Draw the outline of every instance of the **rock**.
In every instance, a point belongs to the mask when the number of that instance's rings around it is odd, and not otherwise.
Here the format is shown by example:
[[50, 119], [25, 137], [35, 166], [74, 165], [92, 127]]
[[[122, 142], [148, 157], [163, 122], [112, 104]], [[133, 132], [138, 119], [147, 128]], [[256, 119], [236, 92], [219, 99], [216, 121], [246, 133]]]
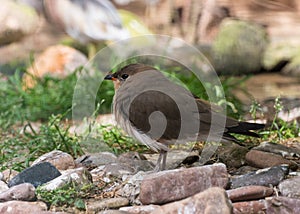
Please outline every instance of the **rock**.
[[[284, 164], [288, 164], [291, 169], [295, 170], [298, 168], [297, 163], [294, 162], [290, 160], [285, 159], [280, 155], [275, 154], [268, 152], [264, 152], [257, 150], [250, 150], [246, 155], [246, 160], [249, 165], [252, 166], [259, 168], [265, 168], [279, 165]], [[261, 158], [256, 158], [259, 157]]]
[[32, 166], [39, 163], [45, 162], [49, 162], [59, 170], [63, 170], [70, 169], [75, 167], [75, 163], [73, 158], [70, 154], [63, 152], [59, 150], [55, 150], [41, 156], [34, 161], [31, 166]]
[[152, 212], [154, 214], [160, 214], [162, 213], [167, 214], [180, 213], [199, 214], [203, 213], [208, 214], [228, 214], [232, 213], [232, 205], [230, 201], [227, 197], [225, 190], [221, 188], [217, 187], [213, 187], [206, 190], [188, 198], [161, 206]]
[[128, 212], [132, 214], [141, 214], [139, 213], [147, 214], [151, 214], [154, 210], [159, 208], [161, 206], [157, 205], [143, 205], [141, 206], [134, 206], [126, 207], [122, 207], [118, 210], [123, 211], [124, 211]]
[[125, 164], [132, 168], [133, 168], [135, 172], [142, 171], [149, 171], [154, 169], [155, 165], [151, 162], [147, 160], [147, 159], [144, 155], [140, 154], [137, 152], [127, 152], [122, 154], [118, 157], [118, 162], [121, 163], [127, 163]]
[[254, 172], [251, 172], [247, 174], [238, 176], [233, 176], [231, 179], [231, 189], [234, 189], [240, 187], [253, 185], [264, 186], [269, 186], [271, 185], [275, 186], [279, 184], [279, 182], [283, 180], [286, 175], [287, 175], [289, 170], [287, 165], [279, 165], [281, 166], [276, 166], [269, 168], [261, 169]]
[[267, 142], [263, 142], [258, 146], [253, 148], [253, 149], [261, 151], [268, 152], [280, 155], [283, 157], [300, 157], [300, 150], [299, 150], [295, 148], [291, 148], [284, 145], [277, 143]]
[[23, 184], [16, 185], [12, 187], [6, 191], [1, 193], [0, 196], [0, 202], [7, 201], [17, 200], [26, 201], [33, 201], [35, 198], [35, 188], [32, 184], [28, 183], [21, 183]]
[[113, 153], [107, 152], [98, 152], [100, 153], [91, 154], [82, 156], [75, 160], [75, 161], [77, 165], [81, 165], [87, 168], [96, 168], [96, 167], [112, 163], [116, 163], [117, 161], [117, 157]]
[[244, 186], [246, 187], [241, 187], [236, 189], [228, 190], [226, 191], [228, 195], [229, 198], [232, 202], [241, 201], [251, 200], [264, 198], [273, 194], [273, 189], [268, 187], [262, 186]]
[[9, 181], [10, 180], [18, 174], [19, 172], [15, 170], [9, 169], [7, 169], [2, 172], [3, 176], [4, 177], [0, 180], [6, 181]]
[[56, 45], [48, 48], [39, 56], [37, 57], [32, 66], [28, 68], [27, 73], [24, 74], [23, 79], [24, 84], [25, 88], [32, 88], [35, 84], [35, 80], [31, 77], [33, 76], [37, 78], [41, 78], [47, 75], [58, 78], [64, 78], [74, 72], [77, 68], [86, 64], [88, 60], [87, 60], [86, 56], [77, 50], [73, 48], [67, 46], [61, 45]]
[[259, 170], [258, 168], [246, 165], [244, 166], [243, 166], [239, 168], [230, 174], [233, 175], [242, 175], [252, 172]]
[[7, 201], [9, 202], [0, 203], [0, 213], [11, 213], [15, 214], [30, 213], [42, 213], [42, 212], [47, 210], [47, 205], [43, 202], [40, 201], [36, 202], [15, 201], [14, 201]]
[[130, 213], [125, 211], [115, 210], [102, 210], [104, 211], [100, 211], [99, 214], [132, 214]]
[[300, 198], [300, 176], [298, 176], [293, 178], [287, 179], [281, 182], [278, 187], [281, 194], [284, 196], [295, 198]]
[[9, 189], [8, 185], [4, 182], [5, 181], [0, 180], [0, 193], [1, 193]]
[[118, 194], [124, 197], [128, 198], [131, 204], [141, 204], [141, 203], [138, 197], [140, 193], [140, 186], [143, 179], [148, 173], [146, 173], [142, 171], [139, 172], [133, 175], [124, 175], [122, 179], [124, 183], [124, 185], [122, 189], [118, 192]]
[[[38, 25], [38, 16], [35, 10], [25, 5], [19, 4], [13, 1], [4, 0], [1, 2], [0, 15], [0, 23], [1, 27], [0, 32], [0, 46], [21, 40], [25, 36], [35, 32]], [[26, 20], [26, 23], [23, 21]]]
[[238, 168], [245, 164], [245, 156], [246, 154], [249, 150], [246, 148], [235, 143], [227, 142], [226, 143], [222, 143], [218, 148], [217, 152], [216, 153], [221, 162], [225, 163], [228, 169], [229, 168]]
[[76, 185], [80, 187], [83, 186], [88, 185], [92, 183], [92, 177], [90, 173], [87, 169], [83, 168], [78, 168], [74, 169], [71, 169], [64, 171], [62, 175], [48, 182], [40, 187], [41, 190], [44, 190], [51, 191], [64, 186], [65, 185], [71, 182], [74, 185]]
[[89, 213], [96, 213], [102, 210], [109, 209], [119, 208], [123, 206], [127, 206], [129, 203], [128, 199], [124, 198], [105, 198], [107, 199], [99, 200], [95, 200], [87, 201], [86, 206], [86, 212]]
[[8, 186], [10, 187], [23, 183], [30, 183], [35, 187], [36, 187], [54, 179], [55, 178], [61, 175], [61, 173], [51, 164], [47, 162], [44, 162], [37, 164], [26, 169], [21, 172], [14, 177], [9, 181]]
[[225, 188], [228, 182], [228, 176], [225, 164], [214, 164], [205, 166], [189, 168], [185, 169], [177, 169], [173, 170], [163, 171], [145, 176], [141, 184], [139, 197], [141, 202], [144, 204], [162, 204], [173, 201], [185, 198], [205, 190], [210, 187], [216, 186]]
[[287, 197], [274, 197], [268, 200], [267, 201], [267, 206], [266, 213], [300, 213], [300, 199], [291, 198]]
[[102, 174], [109, 175], [121, 178], [124, 175], [134, 174], [135, 172], [134, 168], [131, 167], [125, 163], [113, 163], [101, 166], [100, 166], [90, 171], [94, 179], [95, 176], [95, 178], [100, 176], [101, 177], [104, 175]]
[[298, 77], [300, 77], [300, 56], [299, 51], [294, 55], [296, 56], [293, 56], [290, 62], [284, 67], [282, 71], [284, 73], [282, 74]]
[[265, 200], [241, 202], [233, 203], [234, 211], [235, 214], [239, 214], [258, 213], [300, 213], [300, 199], [291, 198], [285, 197], [273, 197]]
[[247, 74], [256, 72], [260, 71], [262, 67], [261, 60], [263, 58], [264, 52], [267, 46], [268, 42], [267, 34], [265, 29], [257, 24], [239, 20], [228, 19], [224, 19], [220, 26], [219, 32], [215, 40], [212, 45], [214, 54], [213, 65], [217, 72], [223, 74]]
[[238, 214], [261, 213], [266, 213], [266, 202], [265, 200], [261, 200], [259, 201], [253, 201], [239, 202], [233, 203], [233, 212], [234, 214]]

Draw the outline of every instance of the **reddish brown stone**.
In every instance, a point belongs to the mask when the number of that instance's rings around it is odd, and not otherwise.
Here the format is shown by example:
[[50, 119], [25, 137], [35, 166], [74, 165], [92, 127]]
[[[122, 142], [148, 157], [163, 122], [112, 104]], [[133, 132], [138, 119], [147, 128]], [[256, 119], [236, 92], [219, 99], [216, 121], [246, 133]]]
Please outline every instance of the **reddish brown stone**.
[[267, 205], [265, 200], [260, 200], [262, 201], [251, 201], [241, 202], [233, 203], [233, 213], [236, 214], [241, 214], [258, 213], [265, 213], [263, 212], [267, 209]]
[[285, 197], [274, 197], [266, 201], [268, 206], [267, 209], [267, 213], [283, 213], [283, 214], [287, 213], [296, 214], [300, 213], [300, 199]]
[[228, 182], [228, 176], [225, 164], [213, 164], [215, 165], [210, 165], [185, 169], [180, 169], [165, 171], [160, 172], [145, 176], [141, 184], [140, 191], [140, 201], [144, 204], [162, 204], [173, 201], [179, 200], [190, 196], [205, 190], [211, 187], [216, 186], [225, 188]]
[[42, 213], [43, 211], [47, 211], [47, 206], [44, 202], [38, 201], [40, 202], [34, 202], [16, 201], [7, 201], [9, 202], [0, 203], [0, 213], [12, 213], [16, 214], [27, 213]]
[[258, 150], [250, 150], [246, 155], [246, 160], [249, 165], [259, 168], [265, 168], [279, 165], [284, 164], [288, 164], [291, 168], [296, 169], [297, 169], [297, 165], [295, 162], [285, 159], [280, 155], [272, 153], [260, 151]]
[[32, 184], [28, 183], [24, 183], [12, 187], [10, 188], [6, 191], [1, 193], [0, 196], [0, 201], [9, 201], [16, 200], [29, 201], [33, 201], [35, 198], [35, 188]]
[[239, 201], [244, 201], [248, 200], [259, 199], [269, 196], [273, 194], [273, 189], [268, 187], [262, 186], [244, 186], [246, 187], [241, 187], [236, 189], [228, 190], [227, 191], [228, 196], [230, 200], [234, 202]]
[[162, 214], [160, 213], [169, 214], [181, 213], [198, 214], [204, 213], [207, 214], [228, 214], [232, 213], [232, 205], [224, 189], [217, 187], [212, 187], [202, 192], [188, 198], [184, 199], [180, 201], [173, 202], [162, 206], [154, 210], [151, 214]]

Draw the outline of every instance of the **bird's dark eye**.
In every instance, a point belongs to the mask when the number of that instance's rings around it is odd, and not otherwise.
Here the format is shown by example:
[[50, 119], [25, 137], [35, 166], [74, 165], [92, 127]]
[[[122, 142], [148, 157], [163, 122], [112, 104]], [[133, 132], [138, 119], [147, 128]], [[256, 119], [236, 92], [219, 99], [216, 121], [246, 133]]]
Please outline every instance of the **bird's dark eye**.
[[122, 77], [122, 79], [126, 80], [124, 79], [128, 78], [129, 75], [128, 74], [124, 74], [120, 76]]

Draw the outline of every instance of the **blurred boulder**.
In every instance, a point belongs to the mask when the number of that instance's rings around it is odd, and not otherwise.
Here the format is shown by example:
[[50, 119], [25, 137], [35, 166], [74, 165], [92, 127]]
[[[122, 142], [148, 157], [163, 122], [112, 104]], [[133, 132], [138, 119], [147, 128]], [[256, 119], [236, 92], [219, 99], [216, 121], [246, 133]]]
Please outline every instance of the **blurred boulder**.
[[239, 75], [244, 74], [255, 73], [260, 71], [262, 67], [262, 61], [263, 55], [268, 43], [268, 37], [265, 29], [261, 26], [257, 24], [249, 22], [238, 20], [229, 19], [225, 19], [222, 23], [218, 34], [215, 40], [212, 45], [212, 50], [214, 55], [212, 62], [217, 72], [221, 74], [232, 75]]
[[23, 77], [24, 84], [26, 88], [32, 88], [35, 84], [35, 78], [41, 78], [47, 75], [58, 78], [63, 78], [69, 75], [74, 72], [74, 70], [80, 67], [85, 65], [88, 61], [86, 56], [77, 50], [73, 48], [67, 46], [61, 45], [54, 45], [56, 46], [51, 46], [38, 56], [31, 66], [28, 68], [27, 73]]
[[291, 76], [300, 77], [300, 51], [299, 47], [298, 47], [296, 52], [294, 56], [293, 56], [288, 64], [284, 67], [282, 71], [283, 71], [283, 73]]
[[0, 46], [8, 44], [14, 42], [18, 41], [23, 38], [23, 37], [32, 33], [36, 30], [38, 23], [39, 18], [35, 10], [26, 5], [20, 4], [10, 0], [2, 0], [0, 10]]

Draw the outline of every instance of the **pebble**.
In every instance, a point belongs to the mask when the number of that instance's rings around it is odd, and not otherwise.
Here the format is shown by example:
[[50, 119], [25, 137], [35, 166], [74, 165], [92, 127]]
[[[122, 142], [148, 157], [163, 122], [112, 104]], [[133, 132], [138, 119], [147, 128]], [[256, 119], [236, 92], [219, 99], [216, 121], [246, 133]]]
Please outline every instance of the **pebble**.
[[281, 194], [284, 196], [295, 198], [300, 198], [300, 176], [298, 176], [293, 178], [287, 179], [281, 182], [278, 187]]
[[30, 167], [24, 170], [11, 179], [8, 183], [9, 188], [10, 187], [23, 183], [30, 183], [35, 187], [36, 187], [54, 179], [55, 178], [61, 175], [61, 174], [51, 163], [47, 162], [44, 162], [37, 164]]
[[231, 189], [234, 189], [240, 187], [252, 185], [264, 186], [268, 186], [272, 185], [275, 186], [279, 184], [279, 182], [283, 180], [286, 175], [287, 175], [289, 170], [287, 165], [279, 165], [281, 166], [276, 166], [268, 168], [258, 170], [254, 172], [251, 172], [247, 174], [238, 176], [235, 176], [231, 178]]
[[[100, 211], [99, 214], [131, 214], [133, 213], [125, 212], [127, 211], [113, 210], [102, 210], [104, 211]], [[142, 213], [145, 214], [147, 213]]]
[[216, 186], [226, 188], [228, 181], [228, 176], [226, 166], [220, 163], [219, 164], [209, 165], [204, 166], [163, 171], [157, 173], [153, 173], [144, 177], [141, 184], [140, 189], [140, 193], [139, 197], [142, 204], [162, 204], [173, 201], [179, 200], [190, 196], [205, 190], [210, 187]]
[[43, 202], [39, 201], [35, 202], [19, 201], [7, 201], [9, 202], [0, 203], [0, 213], [10, 213], [14, 214], [29, 213], [43, 213], [43, 211], [47, 211], [47, 205]]
[[245, 163], [245, 156], [246, 154], [249, 150], [245, 147], [239, 145], [235, 143], [225, 142], [227, 143], [222, 143], [218, 148], [217, 152], [216, 152], [221, 162], [226, 164], [227, 168], [238, 168], [244, 165]]
[[142, 171], [148, 171], [153, 170], [155, 166], [152, 162], [147, 160], [147, 159], [144, 155], [140, 154], [137, 152], [128, 152], [121, 154], [118, 158], [118, 162], [121, 163], [127, 163], [125, 164], [132, 168], [133, 168], [135, 172]]
[[63, 152], [59, 150], [55, 150], [48, 153], [44, 154], [35, 160], [31, 165], [32, 166], [39, 163], [45, 162], [49, 162], [59, 170], [65, 170], [70, 169], [75, 167], [75, 163], [73, 158], [70, 154]]
[[0, 194], [5, 191], [9, 189], [8, 185], [4, 182], [5, 181], [0, 180]]
[[15, 170], [11, 169], [7, 169], [3, 171], [2, 174], [3, 176], [1, 180], [6, 182], [10, 180], [18, 174], [19, 172]]
[[281, 155], [283, 157], [300, 157], [300, 150], [295, 148], [291, 148], [281, 144], [269, 142], [263, 142], [258, 146], [253, 148], [253, 149], [266, 152], [270, 152], [272, 153]]
[[87, 168], [96, 168], [96, 167], [112, 163], [116, 163], [117, 161], [117, 157], [113, 153], [107, 152], [98, 152], [100, 153], [88, 154], [90, 155], [85, 155], [76, 159], [75, 161], [77, 165], [81, 165]]
[[17, 200], [26, 201], [33, 201], [35, 198], [35, 188], [32, 184], [28, 183], [24, 183], [17, 185], [10, 188], [7, 191], [0, 193], [0, 202], [7, 201]]
[[147, 214], [151, 214], [154, 210], [159, 208], [161, 206], [157, 205], [152, 205], [153, 204], [149, 205], [133, 206], [126, 207], [122, 207], [118, 210], [123, 211], [124, 211], [128, 212], [132, 214], [141, 214], [139, 213]]
[[245, 214], [266, 213], [266, 201], [264, 200], [261, 200], [257, 201], [253, 201], [239, 202], [233, 203], [233, 213], [236, 214]]
[[166, 204], [156, 209], [151, 213], [156, 214], [163, 214], [161, 213], [168, 214], [178, 213], [199, 214], [232, 214], [232, 205], [226, 194], [225, 190], [219, 187], [213, 187], [206, 190], [188, 198], [178, 201]]
[[265, 168], [279, 165], [284, 164], [288, 164], [291, 169], [295, 170], [298, 168], [297, 163], [294, 162], [290, 160], [285, 159], [280, 155], [268, 152], [265, 152], [257, 150], [250, 150], [246, 155], [246, 160], [249, 165], [252, 166], [259, 168]]
[[118, 198], [108, 198], [101, 200], [93, 200], [87, 201], [86, 206], [86, 212], [89, 213], [96, 213], [102, 210], [109, 209], [114, 209], [119, 208], [123, 206], [128, 206], [129, 202], [129, 200], [125, 198], [120, 197]]
[[40, 187], [42, 190], [46, 190], [51, 191], [61, 187], [71, 182], [72, 182], [73, 185], [82, 186], [88, 185], [92, 183], [92, 177], [89, 171], [86, 169], [82, 167], [81, 168], [71, 169], [64, 171], [62, 175], [52, 180], [45, 184]]
[[260, 199], [264, 198], [273, 194], [273, 189], [268, 187], [262, 186], [244, 186], [246, 187], [242, 187], [226, 191], [230, 200], [233, 202], [240, 201], [245, 201], [249, 200]]

